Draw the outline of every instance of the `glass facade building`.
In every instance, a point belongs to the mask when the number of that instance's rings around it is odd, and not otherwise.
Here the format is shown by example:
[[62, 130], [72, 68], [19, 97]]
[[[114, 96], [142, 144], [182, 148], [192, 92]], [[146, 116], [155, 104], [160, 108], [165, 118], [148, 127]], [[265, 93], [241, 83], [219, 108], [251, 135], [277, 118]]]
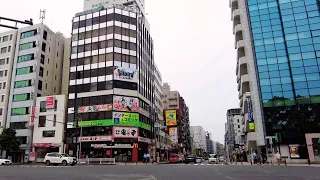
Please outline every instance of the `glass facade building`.
[[247, 11], [251, 33], [253, 52], [263, 113], [266, 136], [275, 136], [276, 143], [283, 144], [300, 144], [299, 150], [300, 158], [307, 159], [308, 155], [305, 133], [319, 133], [320, 131], [320, 62], [320, 31], [319, 0], [246, 0]]

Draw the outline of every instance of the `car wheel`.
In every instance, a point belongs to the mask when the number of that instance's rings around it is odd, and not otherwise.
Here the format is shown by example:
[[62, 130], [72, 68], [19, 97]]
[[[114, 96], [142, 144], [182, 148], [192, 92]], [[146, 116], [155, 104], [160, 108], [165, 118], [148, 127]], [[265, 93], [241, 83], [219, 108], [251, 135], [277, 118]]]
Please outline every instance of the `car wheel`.
[[67, 166], [67, 161], [65, 160], [63, 160], [62, 163], [63, 166]]
[[74, 166], [75, 166], [76, 163], [73, 163], [69, 165]]
[[50, 166], [50, 161], [48, 160], [46, 160], [45, 164], [46, 166]]

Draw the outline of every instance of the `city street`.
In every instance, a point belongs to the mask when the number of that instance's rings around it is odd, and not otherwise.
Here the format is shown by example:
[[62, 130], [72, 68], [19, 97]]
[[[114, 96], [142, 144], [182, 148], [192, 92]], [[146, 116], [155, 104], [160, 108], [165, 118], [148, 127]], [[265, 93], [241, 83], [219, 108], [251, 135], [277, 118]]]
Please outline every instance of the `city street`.
[[311, 180], [320, 179], [319, 174], [320, 167], [276, 166], [262, 166], [258, 165], [252, 166], [242, 165], [244, 166], [214, 164], [208, 165], [205, 163], [197, 165], [189, 164], [182, 164], [142, 165], [144, 164], [136, 165], [80, 165], [72, 167], [52, 166], [48, 167], [44, 166], [4, 166], [0, 167], [0, 180], [70, 180], [139, 180], [205, 180], [209, 179], [216, 180], [293, 180]]

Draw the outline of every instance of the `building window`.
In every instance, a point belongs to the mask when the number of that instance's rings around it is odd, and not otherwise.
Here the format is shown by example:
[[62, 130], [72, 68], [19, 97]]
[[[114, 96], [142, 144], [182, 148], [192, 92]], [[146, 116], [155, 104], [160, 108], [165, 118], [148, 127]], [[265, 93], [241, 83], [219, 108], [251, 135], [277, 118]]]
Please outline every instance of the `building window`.
[[46, 43], [43, 42], [42, 45], [42, 51], [45, 52], [46, 52]]
[[42, 54], [41, 53], [41, 58], [40, 63], [43, 64], [44, 64], [45, 58], [46, 57]]
[[21, 129], [26, 129], [26, 122], [12, 122], [14, 123], [10, 123], [10, 128], [14, 130]]
[[41, 90], [42, 90], [42, 82], [43, 81], [39, 80], [38, 85], [38, 89]]
[[46, 116], [39, 116], [39, 122], [38, 127], [45, 127], [46, 125]]
[[0, 107], [0, 115], [2, 115], [3, 111], [2, 107], [1, 109]]
[[9, 64], [9, 58], [7, 58], [6, 63], [7, 64]]
[[40, 67], [39, 74], [40, 77], [43, 77], [43, 69], [44, 71], [43, 67]]
[[7, 47], [2, 47], [0, 51], [1, 55], [2, 54], [7, 52]]
[[4, 100], [4, 97], [6, 96], [2, 95], [1, 96], [1, 102], [5, 101]]
[[29, 114], [29, 107], [24, 107], [20, 108], [13, 108], [11, 114], [12, 116], [19, 115], [24, 115]]
[[0, 71], [0, 77], [3, 77], [3, 71]]
[[21, 136], [23, 137], [17, 137], [19, 140], [21, 144], [27, 144], [27, 137], [25, 136]]
[[18, 59], [18, 63], [20, 62], [31, 61], [29, 60], [34, 60], [34, 54], [26, 54], [28, 55], [19, 56]]
[[11, 46], [8, 46], [8, 52], [12, 51], [11, 50]]
[[37, 32], [37, 30], [31, 30], [33, 31], [29, 31], [21, 33], [21, 39], [27, 38], [30, 37], [35, 36]]
[[[40, 112], [46, 112], [46, 101], [41, 101], [40, 104]], [[38, 97], [40, 97], [39, 95]]]
[[22, 81], [16, 81], [15, 84], [15, 88], [19, 88], [31, 86], [31, 80], [24, 80]]
[[43, 37], [43, 39], [47, 40], [47, 31], [44, 30]]
[[47, 89], [47, 82], [45, 85], [45, 89]]
[[16, 102], [21, 101], [30, 100], [30, 93], [27, 93], [23, 94], [18, 94], [13, 96], [13, 101]]
[[56, 125], [56, 115], [54, 115], [53, 123], [53, 127], [57, 126]]
[[46, 130], [48, 131], [43, 131], [43, 132], [42, 136], [45, 137], [55, 137], [55, 130]]
[[5, 76], [9, 75], [8, 74], [8, 70], [5, 70]]
[[4, 65], [5, 63], [5, 59], [0, 59], [0, 65]]
[[31, 73], [33, 72], [33, 68], [31, 65], [30, 67], [18, 68], [16, 71], [16, 75], [19, 75]]
[[2, 40], [2, 42], [4, 42], [8, 41], [8, 36], [4, 36]]
[[3, 89], [7, 88], [6, 87], [6, 82], [3, 82]]
[[30, 43], [21, 44], [20, 43], [19, 48], [20, 52], [22, 50], [30, 49], [36, 47], [36, 42], [28, 42]]
[[13, 37], [13, 36], [11, 33], [10, 38], [11, 41]]

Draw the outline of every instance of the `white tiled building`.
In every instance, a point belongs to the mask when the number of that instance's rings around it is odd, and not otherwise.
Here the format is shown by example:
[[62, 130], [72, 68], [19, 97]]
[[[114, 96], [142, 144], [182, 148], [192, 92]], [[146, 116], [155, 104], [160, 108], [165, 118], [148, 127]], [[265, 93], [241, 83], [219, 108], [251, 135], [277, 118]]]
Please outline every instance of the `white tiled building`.
[[0, 34], [0, 134], [5, 126], [5, 123], [7, 115], [7, 108], [9, 96], [10, 89], [11, 75], [12, 68], [14, 55], [14, 46], [15, 48], [17, 30], [11, 30], [13, 31], [9, 31], [1, 33]]
[[53, 152], [58, 152], [62, 153], [64, 148], [63, 144], [64, 136], [65, 120], [67, 96], [65, 95], [56, 95], [52, 96], [38, 97], [36, 101], [35, 115], [34, 120], [34, 126], [32, 146], [32, 152], [35, 152], [35, 159], [30, 159], [31, 161], [35, 160], [37, 162], [43, 162], [43, 159], [46, 153]]

